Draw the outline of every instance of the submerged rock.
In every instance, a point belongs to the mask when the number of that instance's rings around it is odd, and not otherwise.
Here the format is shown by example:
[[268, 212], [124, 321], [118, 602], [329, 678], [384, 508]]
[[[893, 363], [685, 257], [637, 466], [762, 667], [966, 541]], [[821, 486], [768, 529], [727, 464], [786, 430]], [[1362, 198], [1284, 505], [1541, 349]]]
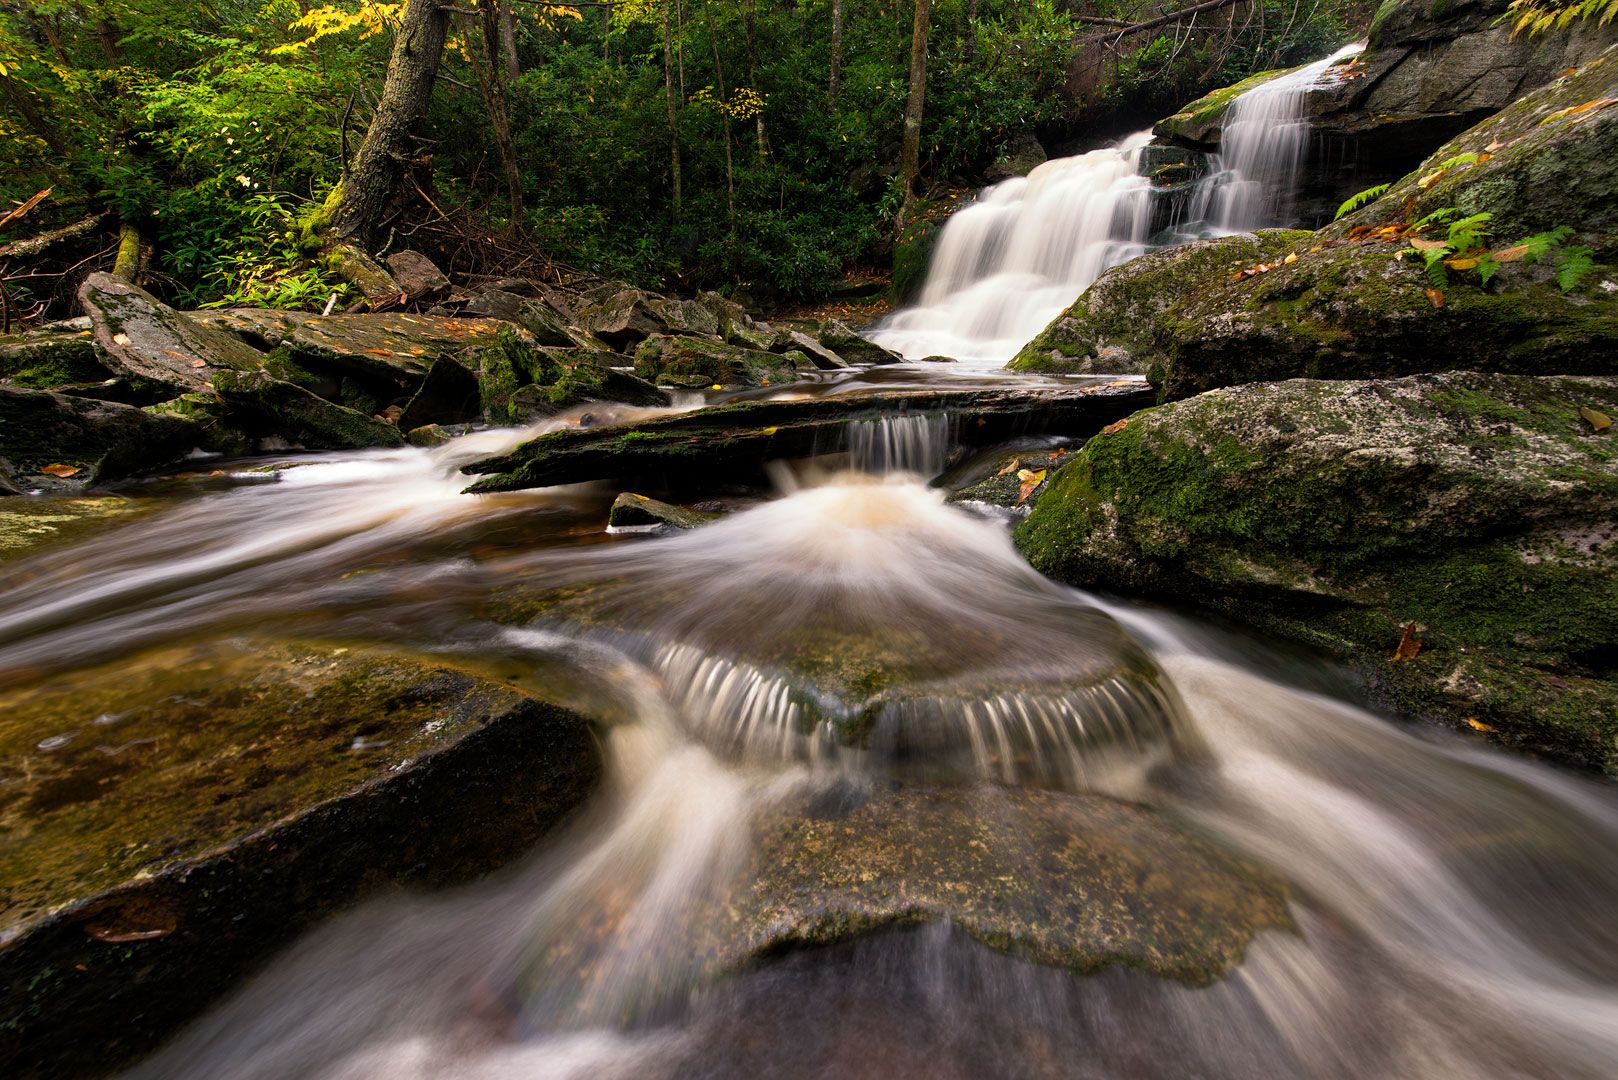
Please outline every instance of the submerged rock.
[[0, 564], [32, 553], [37, 549], [56, 545], [132, 515], [140, 509], [139, 504], [133, 500], [117, 496], [42, 496], [0, 499]]
[[730, 899], [719, 940], [732, 941], [736, 960], [841, 941], [879, 927], [945, 920], [990, 947], [1039, 963], [1086, 973], [1121, 964], [1194, 984], [1212, 982], [1240, 963], [1249, 942], [1259, 930], [1291, 928], [1286, 887], [1275, 875], [1180, 829], [1150, 810], [1102, 797], [995, 787], [941, 788], [884, 785], [782, 806], [755, 823], [755, 847], [745, 879]]
[[837, 319], [825, 319], [820, 324], [817, 332], [818, 342], [838, 357], [853, 363], [871, 365], [902, 363], [903, 357], [862, 336]]
[[[1611, 658], [1618, 655], [1618, 447], [1603, 419], [1618, 416], [1618, 378], [1534, 377], [1454, 372], [1391, 380], [1336, 382], [1302, 380], [1221, 389], [1138, 414], [1096, 438], [1052, 479], [1039, 505], [1013, 536], [1034, 567], [1065, 582], [1196, 602], [1357, 660], [1385, 700], [1405, 711], [1484, 729], [1499, 739], [1575, 762], [1618, 770], [1618, 690]], [[1406, 629], [1420, 642], [1419, 653], [1393, 661]]]
[[616, 497], [609, 511], [608, 526], [613, 529], [654, 527], [667, 527], [680, 530], [691, 530], [721, 518], [721, 514], [689, 509], [630, 492], [623, 492]]
[[452, 666], [400, 656], [303, 645], [258, 644], [230, 650], [155, 654], [0, 697], [0, 818], [9, 839], [0, 852], [0, 1015], [7, 1017], [7, 1076], [99, 1075], [156, 1044], [299, 932], [384, 884], [442, 884], [474, 877], [525, 851], [593, 789], [602, 765], [583, 718]]

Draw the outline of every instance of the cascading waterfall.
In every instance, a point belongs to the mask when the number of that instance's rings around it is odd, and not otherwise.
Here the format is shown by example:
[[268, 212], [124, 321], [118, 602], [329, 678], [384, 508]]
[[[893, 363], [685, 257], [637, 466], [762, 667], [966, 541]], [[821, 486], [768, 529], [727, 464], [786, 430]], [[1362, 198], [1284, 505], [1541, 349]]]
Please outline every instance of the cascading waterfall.
[[1138, 172], [1151, 132], [1137, 132], [1111, 148], [1045, 162], [1024, 178], [1012, 178], [985, 190], [975, 202], [955, 214], [940, 232], [917, 305], [892, 314], [871, 338], [913, 361], [941, 355], [978, 368], [1000, 368], [1106, 270], [1158, 246], [1284, 224], [1309, 147], [1310, 129], [1304, 117], [1305, 97], [1341, 59], [1359, 53], [1364, 44], [1355, 44], [1244, 93], [1231, 104], [1223, 130], [1222, 147], [1189, 202], [1189, 213], [1168, 234], [1152, 235], [1158, 200], [1164, 193]]

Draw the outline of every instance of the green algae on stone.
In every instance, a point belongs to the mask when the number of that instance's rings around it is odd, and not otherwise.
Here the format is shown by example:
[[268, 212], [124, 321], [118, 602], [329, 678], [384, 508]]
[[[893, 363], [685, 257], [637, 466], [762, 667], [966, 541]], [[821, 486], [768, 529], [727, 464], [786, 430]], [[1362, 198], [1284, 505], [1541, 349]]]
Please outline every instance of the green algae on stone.
[[1205, 151], [1217, 150], [1221, 140], [1221, 131], [1225, 112], [1236, 98], [1248, 91], [1298, 69], [1290, 68], [1259, 72], [1231, 85], [1215, 90], [1192, 102], [1172, 116], [1159, 120], [1153, 128], [1153, 135], [1193, 149]]
[[64, 543], [138, 512], [140, 504], [124, 497], [97, 495], [75, 496], [28, 496], [0, 499], [0, 564]]
[[724, 515], [685, 508], [630, 492], [623, 492], [616, 497], [609, 511], [608, 528], [639, 528], [664, 526], [679, 530], [691, 530], [720, 519]]
[[713, 385], [734, 386], [779, 385], [795, 381], [797, 376], [791, 361], [773, 353], [690, 337], [655, 335], [647, 338], [636, 351], [634, 362], [637, 376], [654, 383], [692, 389], [706, 388]]
[[584, 719], [455, 666], [406, 656], [320, 645], [259, 642], [205, 650], [177, 648], [7, 691], [0, 698], [0, 825], [8, 840], [0, 849], [0, 1009], [9, 1046], [8, 1076], [39, 1077], [105, 1070], [151, 1047], [299, 931], [387, 883], [444, 884], [476, 876], [525, 851], [593, 789], [602, 766]]
[[990, 947], [1040, 963], [1085, 973], [1120, 964], [1193, 984], [1212, 982], [1240, 963], [1252, 936], [1263, 929], [1291, 929], [1286, 887], [1273, 873], [1187, 833], [1151, 810], [1097, 796], [980, 786], [957, 788], [883, 785], [830, 809], [796, 802], [767, 813], [754, 825], [756, 843], [748, 872], [730, 900], [719, 939], [741, 939], [732, 949], [744, 957], [840, 941], [885, 926], [944, 919]]
[[1099, 435], [1050, 481], [1050, 490], [1013, 537], [1038, 570], [1072, 583], [1190, 600], [1371, 662], [1392, 655], [1402, 626], [1415, 622], [1426, 644], [1418, 664], [1399, 668], [1390, 683], [1408, 684], [1412, 667], [1433, 676], [1399, 692], [1409, 713], [1470, 707], [1503, 738], [1597, 767], [1618, 768], [1618, 709], [1610, 705], [1542, 724], [1499, 693], [1460, 692], [1467, 680], [1498, 683], [1514, 667], [1526, 684], [1612, 678], [1618, 647], [1618, 449], [1580, 419], [1579, 408], [1618, 409], [1618, 378], [1534, 377], [1453, 372], [1372, 382], [1289, 382], [1228, 388], [1139, 413], [1120, 430]]

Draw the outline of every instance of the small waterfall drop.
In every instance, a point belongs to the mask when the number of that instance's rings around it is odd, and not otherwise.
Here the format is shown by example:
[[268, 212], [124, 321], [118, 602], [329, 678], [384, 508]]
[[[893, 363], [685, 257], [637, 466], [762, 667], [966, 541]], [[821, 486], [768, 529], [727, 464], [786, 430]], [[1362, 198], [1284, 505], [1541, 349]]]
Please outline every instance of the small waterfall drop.
[[1285, 224], [1309, 147], [1310, 127], [1303, 115], [1307, 92], [1328, 77], [1329, 68], [1365, 47], [1358, 42], [1243, 93], [1231, 104], [1223, 132], [1223, 145], [1172, 231], [1153, 233], [1166, 215], [1159, 212], [1168, 193], [1141, 174], [1142, 151], [1153, 138], [1148, 130], [1132, 134], [1110, 148], [1045, 162], [1024, 178], [1013, 178], [984, 190], [975, 202], [952, 216], [939, 235], [918, 304], [892, 314], [871, 338], [913, 361], [941, 355], [980, 369], [1000, 368], [1106, 270], [1146, 252], [1186, 241]]

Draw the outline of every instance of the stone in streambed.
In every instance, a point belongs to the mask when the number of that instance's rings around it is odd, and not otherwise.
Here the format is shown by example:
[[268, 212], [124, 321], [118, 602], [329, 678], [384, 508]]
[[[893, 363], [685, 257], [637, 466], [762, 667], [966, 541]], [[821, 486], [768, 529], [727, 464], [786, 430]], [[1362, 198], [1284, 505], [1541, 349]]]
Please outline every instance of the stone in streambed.
[[[1039, 505], [1013, 535], [1033, 566], [1067, 583], [1193, 602], [1345, 656], [1364, 671], [1380, 701], [1410, 715], [1493, 729], [1491, 737], [1569, 761], [1618, 771], [1618, 689], [1610, 659], [1618, 653], [1618, 445], [1580, 410], [1618, 418], [1618, 378], [1448, 373], [1398, 379], [1344, 382], [1303, 380], [1225, 388], [1136, 414], [1119, 429], [1097, 435], [1051, 479]], [[1417, 656], [1391, 661], [1406, 626], [1424, 643]]]
[[777, 331], [770, 345], [771, 351], [780, 353], [799, 352], [809, 357], [815, 368], [822, 370], [835, 370], [847, 368], [849, 364], [844, 358], [818, 340], [799, 330], [783, 329]]
[[981, 785], [962, 788], [881, 785], [868, 791], [850, 790], [842, 800], [798, 801], [765, 813], [754, 824], [755, 847], [745, 878], [731, 896], [716, 939], [729, 944], [730, 964], [789, 948], [828, 945], [884, 926], [946, 920], [987, 946], [1039, 963], [1088, 973], [1119, 964], [1193, 984], [1212, 982], [1239, 964], [1252, 937], [1263, 929], [1291, 929], [1286, 887], [1272, 872], [1183, 831], [1148, 809], [1097, 796]]
[[218, 372], [213, 383], [217, 397], [261, 435], [272, 434], [308, 449], [355, 449], [374, 446], [390, 447], [404, 444], [397, 428], [371, 416], [337, 405], [292, 383], [277, 379], [265, 372]]
[[98, 495], [76, 495], [72, 496], [35, 496], [0, 500], [0, 563], [4, 563], [77, 538], [135, 513], [140, 507], [135, 501], [118, 496]]
[[406, 441], [413, 446], [428, 448], [450, 442], [453, 436], [441, 426], [436, 424], [430, 424], [409, 430], [406, 435]]
[[524, 852], [596, 786], [602, 764], [584, 719], [452, 665], [313, 645], [259, 644], [209, 653], [174, 649], [5, 694], [0, 701], [0, 760], [28, 763], [9, 772], [0, 811], [8, 839], [0, 853], [0, 891], [9, 901], [0, 922], [0, 1014], [6, 1017], [5, 1074], [20, 1078], [104, 1073], [159, 1042], [305, 928], [390, 884], [435, 885], [472, 878]]
[[623, 492], [616, 497], [609, 511], [608, 529], [667, 527], [679, 530], [691, 530], [719, 519], [724, 515], [688, 509], [630, 492]]
[[55, 492], [72, 491], [171, 462], [202, 442], [198, 425], [178, 417], [153, 415], [129, 405], [67, 396], [46, 391], [0, 388], [0, 476], [9, 475], [17, 488]]
[[121, 374], [170, 386], [176, 393], [206, 391], [214, 374], [225, 371], [256, 371], [262, 364], [262, 354], [238, 338], [202, 322], [194, 321], [160, 303], [147, 292], [115, 276], [99, 272], [88, 275], [78, 292], [79, 302], [92, 319], [97, 353], [103, 366]]
[[535, 347], [523, 333], [509, 329], [462, 357], [477, 370], [484, 415], [490, 424], [506, 425], [528, 424], [589, 401], [602, 401], [647, 407], [667, 406], [672, 401], [666, 392], [617, 368], [631, 364], [628, 356], [584, 348], [563, 349]]
[[442, 356], [435, 360], [420, 386], [397, 419], [396, 426], [402, 432], [431, 424], [460, 424], [476, 419], [481, 413], [480, 390], [478, 377], [456, 360]]
[[656, 335], [646, 339], [635, 353], [635, 373], [642, 378], [661, 385], [697, 389], [713, 386], [744, 387], [785, 384], [795, 381], [797, 376], [791, 361], [776, 354], [697, 338], [666, 335]]
[[837, 319], [825, 319], [819, 325], [816, 336], [820, 344], [839, 358], [855, 364], [874, 365], [902, 363], [903, 357], [862, 336]]

